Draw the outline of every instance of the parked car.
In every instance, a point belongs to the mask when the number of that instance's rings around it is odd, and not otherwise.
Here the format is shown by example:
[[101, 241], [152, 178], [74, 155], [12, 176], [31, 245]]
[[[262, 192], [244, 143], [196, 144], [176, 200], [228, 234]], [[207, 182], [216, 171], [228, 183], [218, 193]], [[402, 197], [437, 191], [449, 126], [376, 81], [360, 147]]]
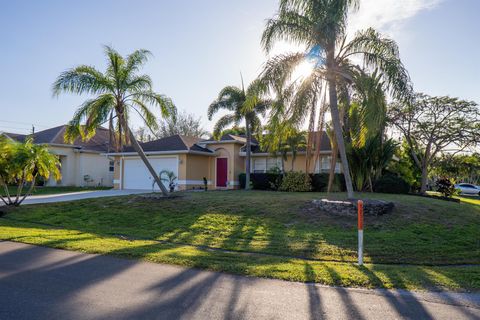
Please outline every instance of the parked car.
[[456, 184], [455, 187], [461, 194], [470, 195], [479, 195], [480, 197], [480, 186], [472, 185], [474, 184], [464, 183], [459, 183], [461, 184]]

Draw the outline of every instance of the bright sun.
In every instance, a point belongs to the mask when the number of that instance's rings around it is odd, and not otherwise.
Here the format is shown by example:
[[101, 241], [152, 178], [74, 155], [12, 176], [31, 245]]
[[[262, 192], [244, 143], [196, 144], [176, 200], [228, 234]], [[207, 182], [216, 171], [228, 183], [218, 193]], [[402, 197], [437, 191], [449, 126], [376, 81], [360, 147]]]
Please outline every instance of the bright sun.
[[307, 77], [312, 73], [314, 68], [314, 64], [313, 62], [308, 60], [305, 60], [297, 66], [292, 74], [292, 80], [294, 81], [301, 80]]

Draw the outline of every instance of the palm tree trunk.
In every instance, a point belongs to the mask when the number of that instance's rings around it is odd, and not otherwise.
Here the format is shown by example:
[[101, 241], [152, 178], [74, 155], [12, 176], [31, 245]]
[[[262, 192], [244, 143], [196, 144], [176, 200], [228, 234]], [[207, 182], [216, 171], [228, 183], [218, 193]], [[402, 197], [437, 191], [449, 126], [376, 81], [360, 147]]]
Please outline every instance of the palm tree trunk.
[[352, 182], [350, 172], [345, 146], [340, 119], [338, 107], [338, 100], [336, 86], [336, 79], [334, 71], [334, 55], [335, 49], [333, 44], [327, 54], [327, 72], [329, 91], [329, 98], [331, 113], [332, 120], [335, 134], [337, 142], [337, 146], [340, 154], [347, 191], [347, 197], [351, 200], [354, 196]]
[[250, 188], [250, 178], [251, 158], [251, 131], [249, 119], [247, 117], [246, 122], [246, 173], [245, 186], [245, 190], [249, 190]]
[[133, 147], [140, 157], [149, 171], [153, 178], [160, 188], [164, 196], [169, 196], [168, 190], [166, 188], [150, 163], [145, 153], [132, 132], [129, 127], [127, 127], [123, 129], [128, 131], [129, 137]]
[[[3, 178], [0, 182], [3, 186], [6, 198], [7, 198], [8, 201], [9, 202], [5, 204], [11, 204], [12, 202], [12, 200], [8, 189], [8, 185], [3, 180]], [[2, 196], [2, 200], [4, 200], [4, 203], [5, 201]]]
[[329, 177], [327, 191], [327, 193], [330, 193], [332, 190], [335, 174], [336, 163], [337, 159], [338, 151], [336, 147], [336, 144], [333, 144], [332, 152], [331, 165], [330, 163]]
[[14, 205], [18, 206], [25, 200], [27, 196], [31, 194], [33, 189], [35, 185], [36, 180], [36, 176], [34, 176], [32, 180], [31, 184], [28, 190], [20, 200]]

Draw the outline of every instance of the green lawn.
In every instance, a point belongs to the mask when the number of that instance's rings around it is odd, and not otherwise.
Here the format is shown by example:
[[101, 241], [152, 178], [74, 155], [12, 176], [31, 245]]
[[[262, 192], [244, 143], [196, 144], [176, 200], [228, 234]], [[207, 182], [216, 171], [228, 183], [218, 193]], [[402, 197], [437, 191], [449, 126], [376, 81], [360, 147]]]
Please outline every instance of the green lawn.
[[[81, 187], [67, 186], [49, 187], [45, 187], [39, 186], [35, 187], [32, 194], [35, 195], [40, 195], [55, 194], [73, 192], [85, 191], [96, 190], [107, 190], [112, 188], [110, 187]], [[17, 188], [13, 186], [9, 186], [8, 188], [10, 195], [16, 195]], [[0, 194], [5, 195], [4, 189], [0, 189]], [[28, 191], [28, 188], [24, 188], [23, 192]]]
[[[298, 193], [226, 191], [222, 192], [183, 193], [179, 198], [156, 200], [133, 196], [97, 199], [65, 203], [21, 207], [0, 220], [0, 238], [23, 242], [95, 253], [99, 253], [226, 271], [234, 273], [278, 278], [299, 281], [312, 281], [333, 285], [418, 289], [425, 288], [447, 288], [457, 290], [480, 290], [480, 206], [468, 203], [456, 203], [413, 196], [395, 195], [363, 194], [364, 197], [388, 199], [395, 202], [396, 208], [392, 214], [379, 217], [367, 217], [365, 223], [365, 267], [355, 266], [357, 241], [356, 218], [317, 213], [309, 209], [308, 203], [311, 199], [326, 197], [317, 193]], [[345, 196], [337, 193], [336, 198]]]

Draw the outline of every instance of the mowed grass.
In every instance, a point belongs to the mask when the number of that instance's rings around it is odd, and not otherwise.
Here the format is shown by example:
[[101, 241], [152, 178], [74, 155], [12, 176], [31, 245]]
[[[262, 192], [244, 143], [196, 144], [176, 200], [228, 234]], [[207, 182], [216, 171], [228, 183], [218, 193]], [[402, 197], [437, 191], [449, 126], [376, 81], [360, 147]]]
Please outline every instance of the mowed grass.
[[[108, 190], [112, 187], [86, 187], [64, 186], [52, 187], [42, 186], [38, 186], [33, 189], [32, 194], [35, 195], [39, 195], [56, 194], [74, 192], [86, 191], [99, 190]], [[11, 196], [15, 196], [17, 191], [17, 187], [13, 186], [8, 186], [8, 190]], [[4, 188], [0, 189], [0, 194], [5, 195]], [[28, 187], [24, 187], [22, 194], [28, 191]]]
[[[378, 198], [394, 201], [396, 206], [392, 214], [379, 217], [367, 217], [365, 223], [365, 254], [366, 268], [355, 265], [357, 257], [356, 249], [357, 243], [356, 218], [316, 212], [309, 204], [312, 199], [324, 198], [326, 194], [310, 193], [251, 192], [235, 191], [213, 192], [184, 193], [173, 199], [147, 199], [136, 196], [96, 199], [56, 204], [24, 206], [6, 215], [6, 219], [0, 219], [0, 238], [10, 240], [95, 253], [108, 254], [244, 274], [300, 281], [312, 281], [333, 285], [418, 289], [423, 288], [446, 288], [458, 290], [480, 289], [480, 206], [467, 203], [456, 203], [419, 197], [399, 195], [362, 194], [361, 197]], [[333, 198], [343, 198], [344, 194], [335, 194]]]

